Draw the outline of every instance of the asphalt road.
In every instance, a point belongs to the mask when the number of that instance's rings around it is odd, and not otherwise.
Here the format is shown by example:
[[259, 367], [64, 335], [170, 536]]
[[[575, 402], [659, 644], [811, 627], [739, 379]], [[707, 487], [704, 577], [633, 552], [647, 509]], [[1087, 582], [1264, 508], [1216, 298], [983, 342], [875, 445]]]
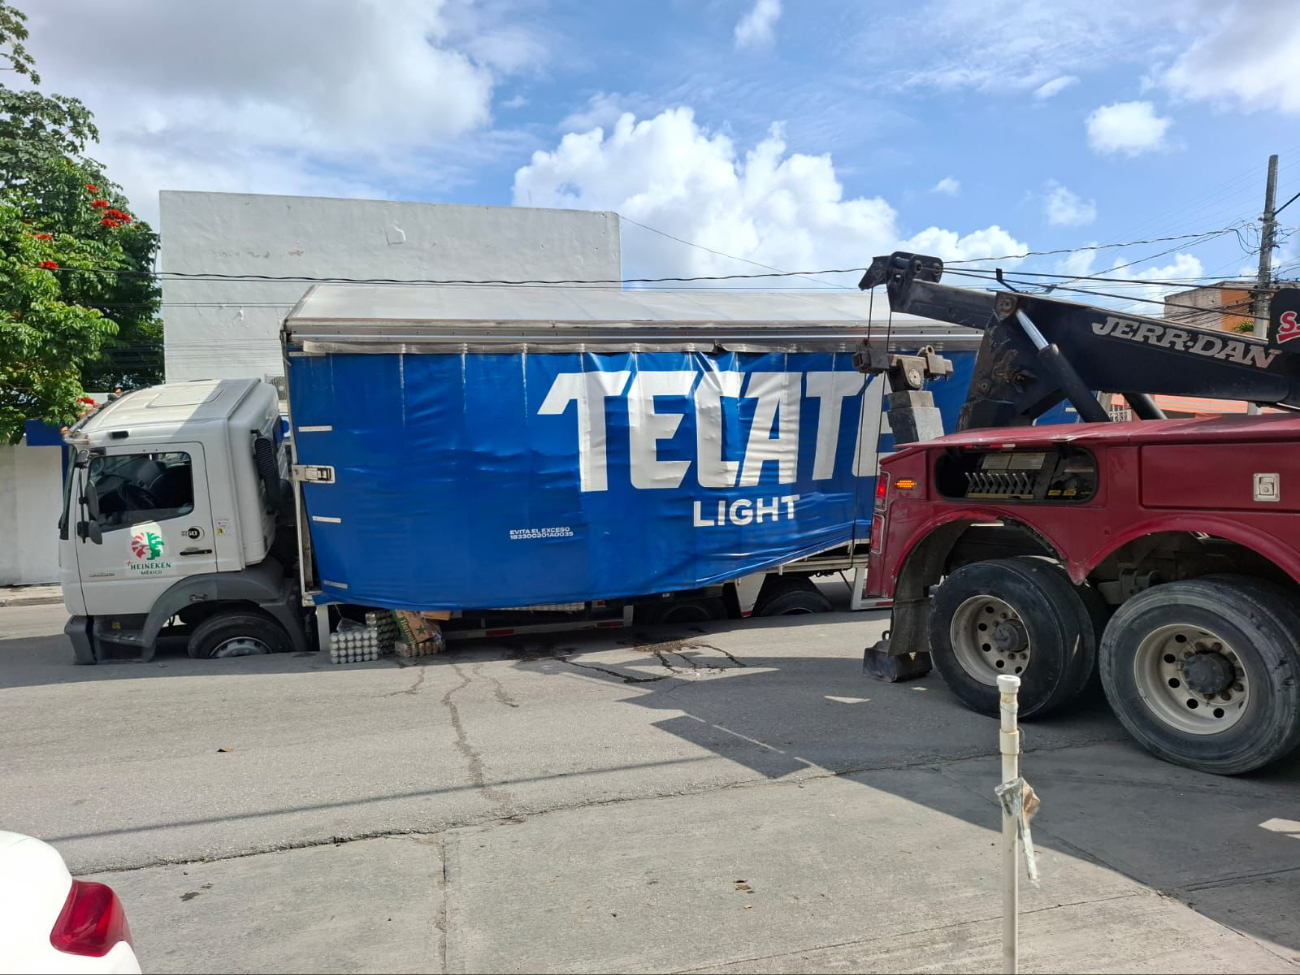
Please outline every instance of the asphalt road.
[[[999, 928], [996, 723], [962, 709], [934, 676], [902, 686], [867, 683], [860, 675], [860, 651], [885, 625], [882, 614], [842, 614], [465, 645], [427, 661], [331, 665], [315, 655], [203, 662], [168, 654], [153, 662], [74, 667], [61, 635], [61, 607], [0, 608], [0, 826], [53, 841], [75, 873], [104, 879], [122, 894], [145, 968], [157, 971], [673, 971], [988, 970], [997, 964]], [[1130, 743], [1100, 700], [1027, 728], [1026, 774], [1045, 801], [1034, 827], [1044, 879], [1024, 889], [1023, 970], [1300, 971], [1300, 759], [1243, 779], [1221, 779], [1161, 764]]]

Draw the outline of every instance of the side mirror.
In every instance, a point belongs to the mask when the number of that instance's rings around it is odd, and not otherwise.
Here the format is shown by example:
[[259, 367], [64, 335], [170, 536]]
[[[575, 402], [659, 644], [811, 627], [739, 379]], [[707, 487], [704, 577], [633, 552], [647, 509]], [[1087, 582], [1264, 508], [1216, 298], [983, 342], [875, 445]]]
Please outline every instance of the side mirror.
[[97, 545], [101, 545], [103, 536], [102, 529], [98, 522], [93, 520], [79, 522], [77, 526], [77, 534], [83, 541], [88, 540]]
[[101, 513], [98, 499], [97, 490], [94, 482], [87, 478], [84, 485], [82, 503], [85, 504], [87, 511], [92, 521], [98, 521]]

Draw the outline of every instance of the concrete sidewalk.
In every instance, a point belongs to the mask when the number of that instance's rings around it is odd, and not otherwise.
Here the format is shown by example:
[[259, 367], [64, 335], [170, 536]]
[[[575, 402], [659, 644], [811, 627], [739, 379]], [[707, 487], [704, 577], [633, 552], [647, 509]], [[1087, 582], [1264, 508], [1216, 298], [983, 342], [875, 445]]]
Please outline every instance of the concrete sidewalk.
[[[453, 829], [437, 835], [372, 839], [219, 861], [96, 874], [122, 895], [146, 969], [186, 972], [662, 972], [992, 972], [1000, 963], [998, 810], [990, 799], [997, 766], [978, 760], [943, 766], [880, 771], [563, 810], [518, 821]], [[1034, 760], [1047, 805], [1035, 829], [1043, 881], [1022, 886], [1022, 972], [1298, 972], [1296, 952], [1277, 940], [1294, 938], [1285, 904], [1296, 904], [1300, 888], [1296, 871], [1280, 872], [1266, 900], [1250, 894], [1215, 853], [1210, 823], [1235, 831], [1240, 795], [1202, 807], [1206, 828], [1178, 838], [1187, 862], [1168, 862], [1157, 846], [1145, 858], [1125, 852], [1129, 868], [1175, 881], [1218, 861], [1220, 882], [1158, 888], [1124, 875], [1103, 860], [1117, 849], [1094, 826], [1097, 790], [1052, 752]], [[1088, 769], [1124, 769], [1125, 748], [1104, 744], [1090, 749]], [[1240, 875], [1268, 867], [1269, 835], [1241, 836], [1265, 841], [1257, 857], [1236, 863]], [[1256, 932], [1248, 936], [1224, 922], [1253, 910]], [[1134, 818], [1143, 815], [1140, 784], [1125, 805]]]
[[0, 607], [50, 605], [63, 604], [62, 587], [56, 583], [47, 585], [0, 586]]

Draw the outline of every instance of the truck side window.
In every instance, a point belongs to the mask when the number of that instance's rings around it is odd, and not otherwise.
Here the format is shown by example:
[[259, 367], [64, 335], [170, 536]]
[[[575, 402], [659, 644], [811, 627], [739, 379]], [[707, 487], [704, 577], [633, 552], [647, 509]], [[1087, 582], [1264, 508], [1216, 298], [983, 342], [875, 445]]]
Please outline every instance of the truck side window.
[[92, 458], [88, 477], [95, 487], [100, 509], [101, 528], [110, 529], [152, 521], [159, 521], [189, 514], [194, 508], [191, 455], [182, 452], [121, 454]]

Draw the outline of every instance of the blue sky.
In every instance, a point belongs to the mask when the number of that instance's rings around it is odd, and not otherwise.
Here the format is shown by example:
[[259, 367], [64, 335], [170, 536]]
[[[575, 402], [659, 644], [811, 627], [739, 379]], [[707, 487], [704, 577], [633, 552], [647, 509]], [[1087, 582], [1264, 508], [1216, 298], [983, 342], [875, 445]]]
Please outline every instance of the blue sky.
[[[31, 5], [34, 49], [48, 89], [81, 96], [98, 115], [103, 136], [98, 155], [145, 215], [155, 212], [159, 189], [209, 189], [608, 209], [735, 258], [685, 246], [624, 223], [625, 272], [631, 275], [752, 272], [750, 261], [788, 269], [853, 266], [897, 245], [935, 251], [950, 261], [1253, 224], [1260, 210], [1267, 154], [1282, 154], [1281, 199], [1300, 189], [1300, 19], [1293, 1], [1017, 0], [996, 4], [925, 0], [908, 7], [842, 0], [650, 0], [597, 3], [572, 0], [228, 0], [217, 17], [209, 6], [152, 0], [45, 0]], [[1252, 264], [1249, 239], [1230, 234], [1213, 240], [1032, 259], [1020, 268], [1085, 274], [1169, 250], [1115, 274], [1162, 279], [1232, 274]], [[1278, 253], [1282, 265], [1300, 260], [1298, 237]], [[1137, 296], [1153, 292], [1136, 283], [1114, 287]], [[1300, 202], [1282, 218], [1300, 226]], [[108, 39], [132, 38], [130, 52]]]

